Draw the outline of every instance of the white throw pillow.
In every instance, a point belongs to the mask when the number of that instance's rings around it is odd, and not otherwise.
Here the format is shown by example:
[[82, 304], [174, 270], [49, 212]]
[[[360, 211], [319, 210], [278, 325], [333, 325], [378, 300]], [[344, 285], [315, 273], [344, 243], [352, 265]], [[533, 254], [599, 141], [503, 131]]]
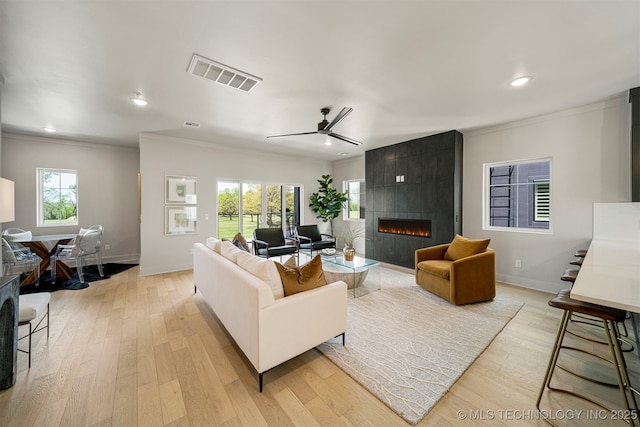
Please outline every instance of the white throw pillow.
[[229, 241], [220, 241], [220, 251], [221, 255], [234, 263], [237, 263], [237, 258], [239, 253], [243, 253], [244, 251], [238, 248]]
[[271, 287], [273, 293], [274, 299], [284, 298], [284, 290], [282, 281], [275, 265], [274, 261], [256, 256], [251, 255], [245, 252], [241, 251], [237, 256], [237, 265], [260, 279], [266, 283]]
[[205, 245], [209, 248], [220, 254], [221, 249], [220, 247], [221, 241], [218, 239], [214, 237], [210, 237], [206, 239]]

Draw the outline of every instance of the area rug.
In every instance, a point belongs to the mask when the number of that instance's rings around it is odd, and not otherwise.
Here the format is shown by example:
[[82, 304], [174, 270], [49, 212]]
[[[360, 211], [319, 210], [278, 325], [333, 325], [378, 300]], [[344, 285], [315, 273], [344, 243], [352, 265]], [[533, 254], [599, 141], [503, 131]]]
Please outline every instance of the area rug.
[[414, 425], [421, 421], [426, 415], [523, 306], [521, 302], [498, 298], [490, 302], [456, 306], [415, 285], [381, 290], [348, 302], [348, 317], [345, 347], [341, 343], [341, 338], [331, 340], [317, 348], [337, 365], [409, 423]]
[[41, 292], [51, 292], [61, 290], [77, 290], [86, 288], [92, 282], [108, 279], [114, 275], [120, 273], [138, 265], [139, 264], [130, 264], [108, 263], [103, 265], [104, 278], [99, 275], [98, 268], [94, 265], [83, 268], [84, 282], [80, 282], [76, 269], [74, 268], [70, 279], [65, 281], [57, 277], [55, 281], [52, 281], [49, 269], [40, 276], [40, 286], [31, 285], [20, 287], [20, 293], [23, 294]]

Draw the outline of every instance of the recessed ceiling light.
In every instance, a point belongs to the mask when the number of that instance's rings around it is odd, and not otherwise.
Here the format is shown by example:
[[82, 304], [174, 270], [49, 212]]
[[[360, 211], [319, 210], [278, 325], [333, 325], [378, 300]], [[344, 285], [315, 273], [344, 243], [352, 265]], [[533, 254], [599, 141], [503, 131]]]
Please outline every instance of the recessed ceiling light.
[[529, 82], [532, 78], [531, 76], [521, 76], [523, 77], [519, 77], [511, 81], [510, 84], [511, 86], [516, 87], [522, 86]]
[[346, 152], [342, 152], [338, 153], [338, 155], [345, 156], [349, 153]]
[[136, 92], [134, 98], [131, 98], [131, 101], [135, 103], [136, 105], [140, 106], [144, 106], [148, 105], [148, 101], [143, 98], [142, 99], [142, 94], [138, 92]]
[[327, 138], [324, 143], [324, 145], [328, 146], [332, 145], [332, 142]]
[[55, 133], [56, 131], [56, 129], [52, 127], [44, 127], [43, 130], [50, 133]]

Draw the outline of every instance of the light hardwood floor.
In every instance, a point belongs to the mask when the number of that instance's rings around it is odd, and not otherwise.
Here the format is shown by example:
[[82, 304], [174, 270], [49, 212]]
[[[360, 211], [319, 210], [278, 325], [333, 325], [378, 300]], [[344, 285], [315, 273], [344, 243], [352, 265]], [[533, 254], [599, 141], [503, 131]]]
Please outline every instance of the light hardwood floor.
[[[32, 367], [28, 370], [26, 355], [18, 354], [18, 382], [11, 388], [0, 392], [0, 426], [332, 426], [404, 426], [408, 424], [317, 351], [313, 349], [268, 372], [263, 393], [258, 392], [257, 375], [198, 293], [194, 294], [191, 270], [142, 278], [135, 268], [79, 291], [59, 291], [52, 294], [50, 339], [43, 332], [34, 337]], [[535, 402], [546, 367], [561, 313], [547, 305], [550, 294], [499, 284], [497, 294], [526, 302], [523, 308], [419, 425], [424, 426], [456, 426], [547, 425], [536, 417]], [[558, 420], [558, 425], [616, 425], [608, 414], [593, 413], [557, 412], [555, 416], [576, 418], [571, 420]], [[556, 393], [545, 397], [543, 406], [556, 411], [598, 408]], [[620, 406], [618, 390], [580, 385]], [[637, 376], [637, 356], [632, 352], [628, 357]], [[559, 381], [582, 385], [561, 372]], [[567, 363], [573, 363], [576, 358], [567, 358]]]

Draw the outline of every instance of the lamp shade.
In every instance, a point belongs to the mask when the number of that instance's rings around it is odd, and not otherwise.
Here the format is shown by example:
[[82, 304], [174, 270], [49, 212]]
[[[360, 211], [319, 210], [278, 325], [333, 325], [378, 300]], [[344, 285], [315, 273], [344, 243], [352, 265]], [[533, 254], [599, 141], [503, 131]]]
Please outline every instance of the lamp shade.
[[14, 182], [10, 180], [4, 178], [0, 178], [0, 223], [10, 222], [15, 220], [14, 189]]

